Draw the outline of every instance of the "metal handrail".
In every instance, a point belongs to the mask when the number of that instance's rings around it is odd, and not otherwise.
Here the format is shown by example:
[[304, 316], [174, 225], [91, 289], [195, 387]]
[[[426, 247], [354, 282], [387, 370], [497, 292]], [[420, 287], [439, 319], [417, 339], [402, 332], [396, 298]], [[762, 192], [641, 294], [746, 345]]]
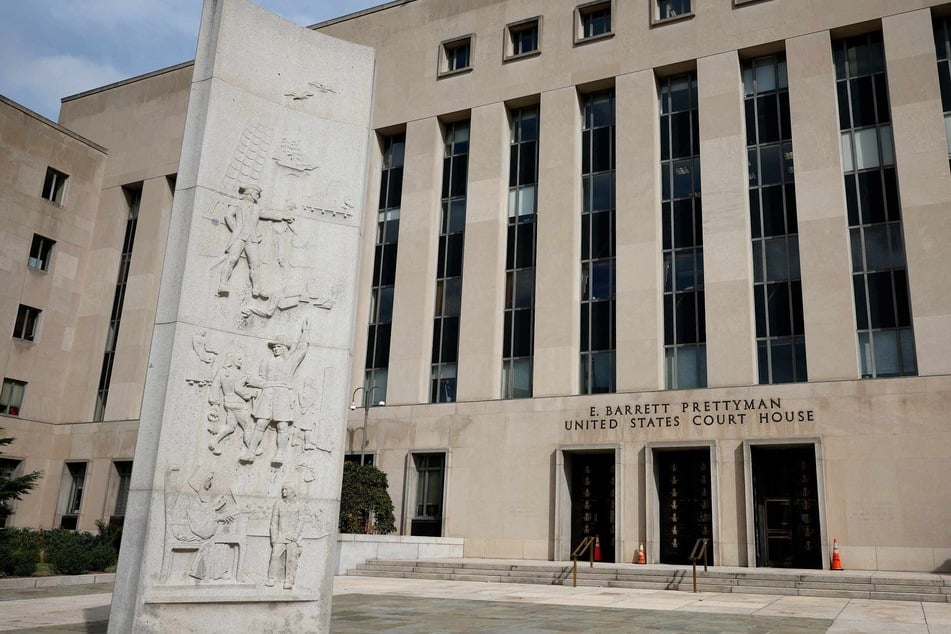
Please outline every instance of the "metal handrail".
[[696, 566], [697, 562], [702, 556], [704, 563], [704, 572], [707, 572], [707, 549], [709, 542], [709, 538], [698, 538], [696, 541], [689, 557], [692, 563], [693, 581], [693, 592], [697, 594], [697, 587]]
[[583, 539], [571, 554], [571, 557], [573, 561], [573, 587], [577, 587], [577, 564], [578, 558], [586, 549], [589, 550], [590, 556], [590, 567], [593, 567], [594, 559], [594, 549], [595, 537], [590, 536]]

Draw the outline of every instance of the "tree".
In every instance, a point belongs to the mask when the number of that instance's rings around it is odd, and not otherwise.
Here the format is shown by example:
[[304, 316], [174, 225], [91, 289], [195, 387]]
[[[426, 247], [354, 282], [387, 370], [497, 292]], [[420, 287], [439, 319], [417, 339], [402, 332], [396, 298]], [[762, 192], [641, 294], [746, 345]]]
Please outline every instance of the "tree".
[[373, 534], [388, 534], [396, 531], [393, 503], [388, 492], [387, 475], [373, 465], [362, 465], [352, 462], [344, 462], [339, 523], [340, 533]]
[[[36, 486], [38, 480], [43, 473], [38, 471], [12, 478], [12, 474], [0, 468], [0, 518], [13, 512], [9, 505], [11, 501], [19, 500]], [[14, 442], [14, 437], [0, 437], [0, 449]], [[0, 456], [4, 455], [0, 450]]]

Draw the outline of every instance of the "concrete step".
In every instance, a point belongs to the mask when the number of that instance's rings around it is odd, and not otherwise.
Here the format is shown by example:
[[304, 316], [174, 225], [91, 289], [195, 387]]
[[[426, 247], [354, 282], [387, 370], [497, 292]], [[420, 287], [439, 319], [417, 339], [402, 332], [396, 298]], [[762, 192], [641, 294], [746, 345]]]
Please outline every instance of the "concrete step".
[[[951, 602], [951, 576], [919, 574], [843, 572], [827, 573], [796, 570], [733, 569], [697, 570], [698, 591], [709, 593], [737, 593], [938, 602]], [[573, 565], [569, 562], [528, 562], [492, 560], [463, 559], [459, 560], [372, 560], [356, 567], [350, 574], [383, 577], [571, 586]], [[693, 587], [691, 568], [659, 565], [644, 566], [598, 563], [594, 567], [580, 561], [577, 570], [577, 583], [582, 586], [691, 591]]]

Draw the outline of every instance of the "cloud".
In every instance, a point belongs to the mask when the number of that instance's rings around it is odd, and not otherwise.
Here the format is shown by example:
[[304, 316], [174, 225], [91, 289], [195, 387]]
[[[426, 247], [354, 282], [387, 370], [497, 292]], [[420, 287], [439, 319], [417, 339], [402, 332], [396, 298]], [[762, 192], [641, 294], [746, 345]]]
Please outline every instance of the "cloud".
[[[26, 2], [1, 0], [3, 17], [0, 21], [0, 92], [51, 119], [58, 118], [59, 98], [188, 60], [194, 56], [202, 4], [200, 0], [30, 0]], [[252, 0], [257, 4], [305, 26], [378, 4], [383, 0]]]
[[123, 79], [127, 75], [110, 64], [99, 63], [89, 59], [66, 54], [61, 54], [21, 60], [17, 63], [9, 64], [4, 72], [4, 90], [10, 98], [27, 105], [41, 114], [53, 120], [57, 119], [61, 97], [90, 89]]
[[56, 12], [59, 19], [87, 28], [116, 30], [142, 26], [159, 27], [164, 30], [170, 30], [186, 34], [196, 34], [202, 3], [194, 0], [70, 0], [59, 5]]

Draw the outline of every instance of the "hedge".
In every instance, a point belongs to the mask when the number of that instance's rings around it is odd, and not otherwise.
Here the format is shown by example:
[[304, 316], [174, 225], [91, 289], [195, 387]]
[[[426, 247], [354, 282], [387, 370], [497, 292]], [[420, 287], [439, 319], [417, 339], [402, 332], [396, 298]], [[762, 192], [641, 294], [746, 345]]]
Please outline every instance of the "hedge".
[[71, 575], [102, 571], [116, 564], [119, 549], [113, 544], [114, 533], [106, 531], [97, 535], [85, 532], [78, 532], [58, 529], [46, 531], [5, 528], [0, 530], [0, 574], [7, 576], [31, 576], [36, 572], [37, 564], [44, 563], [49, 564], [54, 573]]

